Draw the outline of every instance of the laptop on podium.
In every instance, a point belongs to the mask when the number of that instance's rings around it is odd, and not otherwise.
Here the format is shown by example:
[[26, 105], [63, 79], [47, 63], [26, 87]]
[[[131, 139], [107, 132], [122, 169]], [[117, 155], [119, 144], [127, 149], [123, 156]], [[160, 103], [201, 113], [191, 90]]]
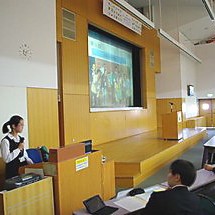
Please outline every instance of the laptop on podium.
[[107, 207], [99, 195], [96, 195], [88, 199], [83, 201], [83, 203], [85, 206], [87, 210], [90, 214], [97, 215], [110, 215], [112, 214], [117, 210], [119, 209], [114, 207], [108, 206]]

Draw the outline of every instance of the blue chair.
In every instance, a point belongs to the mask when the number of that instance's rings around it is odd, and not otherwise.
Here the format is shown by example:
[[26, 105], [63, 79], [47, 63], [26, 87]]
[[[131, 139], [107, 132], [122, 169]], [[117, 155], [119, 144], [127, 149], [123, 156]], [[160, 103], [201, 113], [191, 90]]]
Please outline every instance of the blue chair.
[[30, 149], [26, 149], [26, 151], [28, 155], [28, 156], [34, 163], [38, 163], [43, 162], [41, 153], [39, 149], [35, 148], [28, 148]]

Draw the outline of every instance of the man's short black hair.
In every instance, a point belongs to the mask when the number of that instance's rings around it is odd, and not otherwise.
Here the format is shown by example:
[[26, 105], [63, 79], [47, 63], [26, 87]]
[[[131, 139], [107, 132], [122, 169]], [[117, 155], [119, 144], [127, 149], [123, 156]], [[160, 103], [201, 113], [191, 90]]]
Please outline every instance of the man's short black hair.
[[196, 178], [196, 171], [194, 165], [190, 162], [186, 160], [182, 160], [178, 159], [180, 160], [176, 160], [171, 164], [170, 168], [172, 175], [179, 174], [181, 178], [181, 182], [183, 185], [190, 186], [193, 184]]

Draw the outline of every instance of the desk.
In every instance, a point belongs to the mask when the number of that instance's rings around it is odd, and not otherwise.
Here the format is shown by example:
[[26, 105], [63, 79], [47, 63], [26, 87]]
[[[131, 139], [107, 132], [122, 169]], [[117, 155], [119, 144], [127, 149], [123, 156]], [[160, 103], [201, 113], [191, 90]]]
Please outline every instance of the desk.
[[[105, 204], [109, 206], [112, 206], [117, 208], [119, 209], [112, 214], [115, 215], [121, 215], [129, 213], [129, 211], [123, 208], [118, 206], [115, 204], [113, 203], [118, 200], [114, 199], [112, 200], [106, 201]], [[86, 210], [85, 208], [81, 208], [83, 209], [74, 212], [73, 215], [90, 215]]]
[[212, 137], [212, 138], [207, 141], [204, 145], [206, 147], [211, 147], [215, 148], [215, 136]]
[[204, 164], [207, 163], [209, 162], [207, 162], [209, 158], [208, 153], [211, 153], [210, 162], [211, 163], [213, 163], [215, 150], [215, 136], [212, 137], [212, 138], [207, 141], [204, 145], [204, 150], [202, 162], [202, 168]]
[[189, 188], [190, 191], [193, 191], [197, 189], [213, 182], [215, 182], [215, 175], [212, 171], [208, 171], [204, 169], [201, 169], [197, 171], [197, 176], [195, 181], [193, 185], [190, 187]]
[[[201, 187], [203, 187], [210, 183], [215, 182], [215, 175], [213, 172], [202, 169], [201, 169], [197, 171], [197, 175], [196, 179], [194, 183], [189, 189], [189, 190], [193, 192], [194, 191]], [[111, 199], [113, 200], [106, 201], [105, 204], [108, 205], [119, 208], [119, 210], [112, 214], [115, 215], [122, 215], [130, 213], [129, 211], [117, 205], [113, 203], [117, 201], [120, 199]], [[81, 210], [74, 212], [74, 215], [89, 215], [85, 209], [81, 209]], [[167, 186], [167, 182], [165, 182], [160, 185], [162, 186]], [[145, 190], [147, 189], [146, 187]], [[124, 198], [126, 197], [121, 197]], [[135, 213], [134, 211], [133, 214]]]

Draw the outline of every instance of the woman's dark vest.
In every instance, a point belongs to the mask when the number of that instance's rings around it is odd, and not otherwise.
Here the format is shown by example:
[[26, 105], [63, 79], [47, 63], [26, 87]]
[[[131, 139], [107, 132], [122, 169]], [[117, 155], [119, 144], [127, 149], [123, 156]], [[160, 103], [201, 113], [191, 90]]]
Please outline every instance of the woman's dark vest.
[[[27, 164], [27, 162], [26, 161], [20, 162], [19, 158], [23, 157], [24, 151], [22, 150], [18, 155], [18, 156], [8, 163], [6, 163], [5, 176], [6, 179], [19, 175], [18, 174], [19, 167], [20, 167]], [[10, 153], [16, 149], [18, 148], [20, 142], [16, 142], [12, 139], [11, 139], [7, 136], [3, 139], [7, 139], [9, 142], [9, 147]], [[19, 139], [21, 140], [21, 138]]]

